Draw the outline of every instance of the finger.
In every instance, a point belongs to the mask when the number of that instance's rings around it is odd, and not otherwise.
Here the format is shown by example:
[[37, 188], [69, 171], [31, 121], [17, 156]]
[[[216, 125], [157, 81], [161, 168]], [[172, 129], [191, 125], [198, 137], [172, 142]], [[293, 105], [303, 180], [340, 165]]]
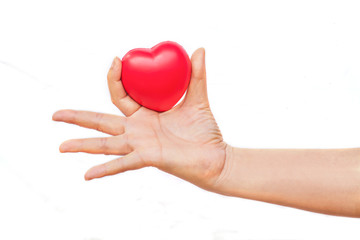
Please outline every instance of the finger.
[[100, 165], [95, 166], [88, 170], [85, 175], [85, 180], [90, 180], [96, 178], [100, 178], [105, 176], [117, 174], [123, 172], [130, 170], [134, 170], [142, 168], [147, 166], [136, 151], [133, 151], [133, 152], [125, 156], [108, 162]]
[[187, 93], [184, 100], [184, 104], [192, 105], [197, 104], [205, 103], [208, 104], [207, 88], [206, 81], [205, 55], [205, 49], [203, 48], [198, 48], [193, 54], [191, 58], [192, 68], [191, 78]]
[[114, 135], [118, 135], [124, 133], [124, 127], [126, 119], [124, 117], [107, 114], [98, 113], [86, 111], [65, 110], [61, 110], [54, 113], [52, 119], [55, 121], [60, 121], [77, 125], [83, 127], [92, 129], [109, 134]]
[[60, 145], [60, 152], [64, 153], [67, 152], [82, 152], [96, 154], [119, 155], [124, 155], [130, 153], [132, 150], [128, 143], [127, 139], [126, 139], [125, 135], [118, 135], [120, 136], [105, 138], [99, 138], [77, 139], [69, 140]]
[[121, 60], [117, 57], [115, 57], [112, 64], [107, 76], [109, 91], [110, 91], [111, 99], [115, 106], [126, 116], [130, 116], [140, 108], [141, 106], [130, 97], [126, 92], [123, 86], [121, 79], [121, 73], [122, 65]]

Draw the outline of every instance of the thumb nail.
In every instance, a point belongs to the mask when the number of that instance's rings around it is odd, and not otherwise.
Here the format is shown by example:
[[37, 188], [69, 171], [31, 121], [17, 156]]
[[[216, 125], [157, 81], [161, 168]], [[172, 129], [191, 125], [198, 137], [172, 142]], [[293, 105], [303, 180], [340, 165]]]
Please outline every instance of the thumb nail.
[[112, 69], [116, 70], [118, 67], [118, 57], [115, 57], [112, 63], [111, 68]]

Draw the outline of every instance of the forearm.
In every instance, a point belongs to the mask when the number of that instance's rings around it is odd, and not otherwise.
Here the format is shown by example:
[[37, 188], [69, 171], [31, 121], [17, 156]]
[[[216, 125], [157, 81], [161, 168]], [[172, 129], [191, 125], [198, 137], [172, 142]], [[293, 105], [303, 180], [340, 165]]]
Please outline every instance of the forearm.
[[227, 159], [223, 171], [216, 184], [217, 193], [268, 202], [322, 213], [356, 217], [360, 217], [360, 148], [342, 149], [255, 149], [235, 148], [229, 147], [227, 153]]

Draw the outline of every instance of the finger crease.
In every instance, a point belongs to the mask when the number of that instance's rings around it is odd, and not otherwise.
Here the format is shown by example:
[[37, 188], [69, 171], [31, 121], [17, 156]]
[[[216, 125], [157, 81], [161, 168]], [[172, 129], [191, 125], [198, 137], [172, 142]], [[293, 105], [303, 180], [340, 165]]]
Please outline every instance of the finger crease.
[[97, 112], [95, 117], [96, 119], [96, 130], [99, 131], [103, 132], [102, 126], [103, 118], [104, 117], [103, 114], [98, 113]]
[[107, 153], [108, 148], [107, 141], [108, 143], [108, 138], [101, 138], [101, 149], [103, 149], [105, 153], [106, 151]]

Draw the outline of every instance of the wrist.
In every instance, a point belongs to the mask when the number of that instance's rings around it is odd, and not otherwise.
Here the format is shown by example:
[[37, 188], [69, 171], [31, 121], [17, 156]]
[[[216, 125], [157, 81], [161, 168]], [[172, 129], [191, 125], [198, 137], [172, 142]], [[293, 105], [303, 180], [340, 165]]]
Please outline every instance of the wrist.
[[218, 177], [214, 183], [213, 185], [213, 189], [212, 190], [217, 193], [225, 195], [230, 195], [231, 181], [231, 171], [233, 164], [234, 166], [235, 158], [235, 154], [236, 148], [232, 147], [231, 145], [227, 144], [225, 150], [225, 158], [223, 167]]

